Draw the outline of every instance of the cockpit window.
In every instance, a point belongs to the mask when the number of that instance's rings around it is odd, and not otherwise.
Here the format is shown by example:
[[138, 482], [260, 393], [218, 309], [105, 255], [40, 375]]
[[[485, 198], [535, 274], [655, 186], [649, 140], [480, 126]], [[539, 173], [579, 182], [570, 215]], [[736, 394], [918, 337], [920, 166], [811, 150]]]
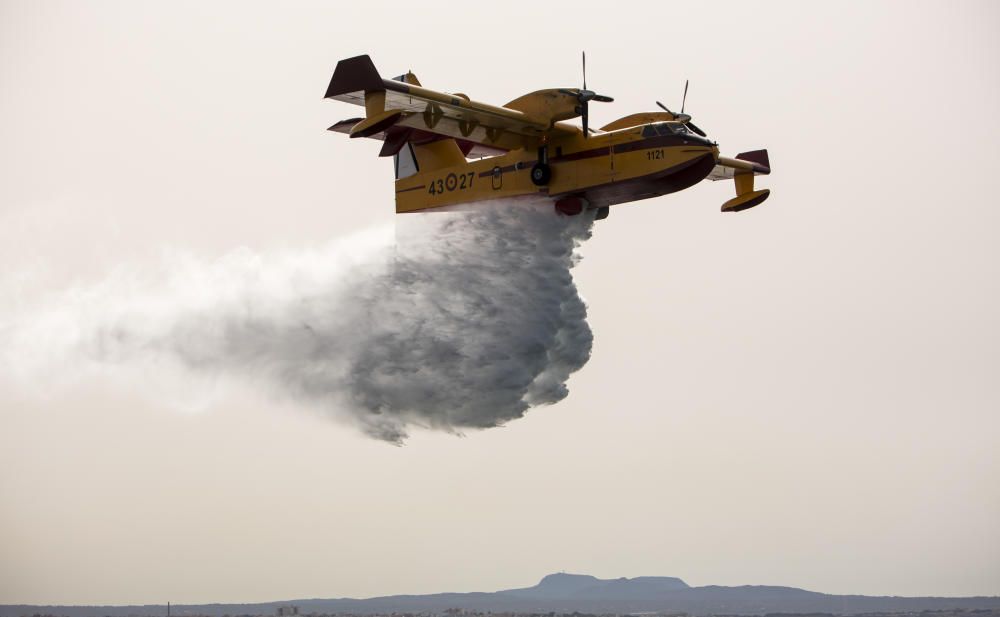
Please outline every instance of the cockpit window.
[[685, 134], [689, 132], [687, 128], [682, 123], [676, 122], [666, 122], [656, 125], [660, 135]]
[[682, 135], [688, 132], [687, 127], [679, 122], [665, 122], [659, 126], [662, 127], [660, 134], [663, 135], [668, 135], [672, 133], [676, 135]]
[[643, 137], [667, 136], [677, 134], [689, 134], [690, 132], [685, 125], [679, 122], [662, 122], [654, 125], [648, 125], [643, 128], [642, 133]]

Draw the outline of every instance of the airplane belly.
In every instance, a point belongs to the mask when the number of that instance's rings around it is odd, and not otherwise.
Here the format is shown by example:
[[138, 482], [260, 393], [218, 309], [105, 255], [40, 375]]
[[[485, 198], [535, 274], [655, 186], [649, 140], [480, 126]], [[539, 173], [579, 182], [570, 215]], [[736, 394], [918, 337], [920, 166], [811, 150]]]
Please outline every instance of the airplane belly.
[[[673, 162], [672, 166], [643, 175], [636, 175], [626, 178], [619, 177], [617, 181], [590, 188], [583, 193], [590, 202], [592, 207], [600, 207], [661, 196], [685, 189], [701, 181], [709, 175], [714, 167], [716, 158], [712, 152], [703, 152], [681, 160]], [[624, 174], [623, 170], [619, 169], [619, 174]]]

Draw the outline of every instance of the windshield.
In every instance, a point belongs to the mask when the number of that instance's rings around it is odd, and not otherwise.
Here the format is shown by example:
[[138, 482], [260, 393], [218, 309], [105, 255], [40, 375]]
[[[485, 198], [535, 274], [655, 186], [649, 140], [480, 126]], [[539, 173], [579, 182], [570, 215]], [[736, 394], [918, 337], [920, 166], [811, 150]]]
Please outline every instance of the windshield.
[[696, 139], [702, 139], [696, 133], [683, 123], [675, 121], [667, 121], [643, 126], [641, 133], [643, 137], [648, 137], [679, 135], [689, 138]]
[[641, 134], [645, 137], [662, 136], [691, 134], [691, 131], [683, 124], [679, 122], [664, 122], [645, 126]]
[[657, 125], [657, 129], [660, 135], [681, 134], [689, 133], [688, 129], [682, 124], [678, 122], [666, 122]]

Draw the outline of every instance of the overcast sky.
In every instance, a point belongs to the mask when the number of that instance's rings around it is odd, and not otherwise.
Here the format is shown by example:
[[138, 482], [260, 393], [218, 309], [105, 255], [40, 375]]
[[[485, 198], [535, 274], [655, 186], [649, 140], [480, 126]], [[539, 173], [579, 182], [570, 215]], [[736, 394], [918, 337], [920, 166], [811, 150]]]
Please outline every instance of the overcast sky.
[[476, 3], [2, 2], [0, 19], [0, 316], [16, 315], [125, 268], [154, 270], [167, 252], [183, 251], [209, 262], [243, 248], [261, 255], [309, 250], [336, 238], [394, 224], [391, 162], [376, 157], [378, 147], [323, 130], [359, 110], [321, 98], [337, 60], [368, 52], [385, 76], [413, 69], [425, 86], [500, 105], [536, 88], [579, 86], [579, 51], [588, 52], [588, 85], [616, 102], [591, 106], [594, 127], [662, 102], [679, 107], [685, 78], [692, 80], [686, 108], [728, 155], [767, 146], [774, 172], [757, 183], [773, 190], [768, 203], [737, 215], [719, 213], [732, 184], [707, 182], [679, 194], [615, 208], [582, 248], [583, 262], [573, 271], [594, 332], [593, 358], [569, 380], [570, 397], [499, 428], [457, 435], [416, 430], [403, 448], [376, 441], [305, 406], [237, 385], [186, 409], [169, 401], [188, 384], [151, 394], [139, 372], [113, 372], [76, 380], [0, 378], [0, 603], [204, 602], [485, 590], [528, 585], [559, 569], [608, 577], [672, 574], [692, 584], [784, 584], [833, 593], [924, 595], [1000, 595], [1000, 215], [996, 180], [1000, 162], [1000, 5], [994, 2]]

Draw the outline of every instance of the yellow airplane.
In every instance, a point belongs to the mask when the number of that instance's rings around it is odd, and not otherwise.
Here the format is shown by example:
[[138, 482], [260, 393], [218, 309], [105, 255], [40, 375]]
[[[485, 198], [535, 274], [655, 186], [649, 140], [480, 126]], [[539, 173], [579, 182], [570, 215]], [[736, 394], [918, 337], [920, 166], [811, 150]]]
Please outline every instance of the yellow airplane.
[[[447, 94], [423, 88], [411, 72], [393, 79], [382, 79], [369, 56], [363, 55], [339, 61], [324, 97], [363, 106], [367, 116], [337, 122], [328, 130], [384, 141], [379, 156], [394, 156], [397, 213], [412, 212], [463, 203], [524, 196], [546, 196], [552, 199], [557, 211], [570, 216], [595, 208], [597, 220], [607, 217], [611, 205], [651, 198], [685, 189], [707, 178], [711, 180], [733, 179], [737, 196], [723, 203], [722, 212], [738, 212], [758, 205], [769, 197], [769, 189], [754, 190], [754, 176], [771, 173], [766, 149], [742, 153], [733, 158], [721, 157], [716, 143], [692, 122], [689, 114], [673, 112], [657, 101], [663, 111], [631, 114], [593, 131], [588, 125], [588, 102], [612, 102], [612, 98], [587, 90], [585, 54], [583, 88], [546, 89], [527, 94], [500, 107], [474, 101], [462, 93]], [[564, 121], [582, 117], [582, 128]]]

